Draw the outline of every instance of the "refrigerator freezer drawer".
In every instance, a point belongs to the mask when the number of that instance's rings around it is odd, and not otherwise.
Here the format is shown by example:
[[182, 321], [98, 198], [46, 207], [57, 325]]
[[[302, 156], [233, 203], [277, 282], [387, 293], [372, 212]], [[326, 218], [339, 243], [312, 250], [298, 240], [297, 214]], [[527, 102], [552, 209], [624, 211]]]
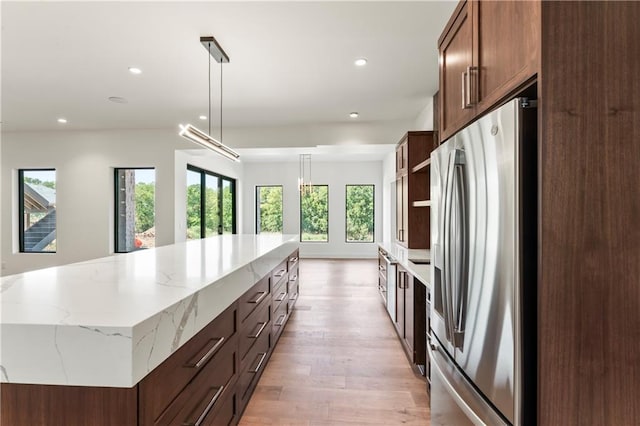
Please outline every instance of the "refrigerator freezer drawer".
[[439, 349], [437, 339], [431, 339], [436, 343], [429, 348], [429, 355], [431, 362], [431, 426], [458, 426], [477, 425], [505, 426], [509, 424], [497, 414], [461, 373], [446, 353]]

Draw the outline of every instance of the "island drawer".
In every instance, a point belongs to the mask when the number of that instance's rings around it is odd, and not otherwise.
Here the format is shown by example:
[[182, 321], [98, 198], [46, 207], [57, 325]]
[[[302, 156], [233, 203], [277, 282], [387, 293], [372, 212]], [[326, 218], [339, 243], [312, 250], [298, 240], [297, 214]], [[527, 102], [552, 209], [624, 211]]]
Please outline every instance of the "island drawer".
[[203, 370], [213, 361], [218, 359], [218, 353], [223, 349], [230, 347], [234, 352], [237, 348], [236, 329], [237, 304], [234, 303], [214, 320], [188, 341], [171, 356], [145, 377], [139, 384], [139, 391], [141, 424], [152, 424], [165, 409], [180, 393], [195, 376]]
[[265, 367], [271, 346], [270, 342], [269, 333], [262, 333], [255, 344], [251, 348], [249, 352], [241, 364], [240, 375], [238, 382], [238, 390], [237, 394], [240, 402], [240, 413], [250, 398], [252, 391], [255, 386]]
[[287, 279], [283, 279], [279, 284], [278, 282], [278, 287], [273, 290], [273, 297], [272, 310], [274, 313], [282, 302], [288, 299], [287, 283], [288, 281]]
[[273, 325], [272, 329], [273, 343], [274, 345], [281, 333], [287, 320], [288, 314], [288, 304], [286, 300], [284, 303], [281, 303], [273, 315]]
[[294, 268], [297, 268], [298, 263], [299, 259], [299, 250], [295, 250], [290, 256], [289, 254], [288, 263], [288, 271], [290, 271]]
[[288, 269], [288, 258], [284, 259], [279, 265], [274, 268], [272, 272], [272, 283], [274, 283], [274, 288], [286, 274]]
[[154, 423], [156, 426], [164, 425], [178, 426], [189, 425], [221, 424], [216, 419], [226, 419], [234, 416], [233, 397], [238, 375], [237, 358], [237, 341], [235, 335], [211, 360], [186, 388], [182, 391]]
[[270, 275], [267, 275], [259, 281], [239, 299], [239, 317], [242, 322], [258, 307], [263, 300], [265, 300], [270, 293], [269, 284]]
[[259, 339], [262, 334], [269, 334], [271, 314], [270, 307], [270, 303], [265, 303], [269, 299], [265, 299], [257, 309], [245, 320], [240, 329], [240, 335], [239, 339], [240, 343], [240, 359], [244, 360], [249, 350]]

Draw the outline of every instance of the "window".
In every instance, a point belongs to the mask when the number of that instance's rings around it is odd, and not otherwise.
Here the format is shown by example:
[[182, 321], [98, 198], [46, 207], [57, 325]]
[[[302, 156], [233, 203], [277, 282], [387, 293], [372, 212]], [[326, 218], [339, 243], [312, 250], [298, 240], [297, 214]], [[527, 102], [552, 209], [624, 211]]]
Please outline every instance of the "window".
[[301, 241], [307, 241], [328, 242], [328, 185], [314, 185], [307, 189], [302, 190], [300, 194], [301, 230]]
[[57, 248], [56, 229], [56, 173], [54, 169], [26, 170], [20, 169], [19, 174], [19, 240], [20, 252], [55, 253]]
[[232, 234], [236, 232], [235, 187], [235, 180], [212, 172], [188, 165], [187, 170], [187, 239], [196, 239], [221, 234]]
[[374, 242], [374, 185], [346, 185], [346, 242]]
[[283, 221], [282, 217], [283, 205], [283, 190], [282, 186], [256, 186], [256, 234], [282, 234], [283, 230]]
[[155, 247], [155, 170], [151, 168], [115, 168], [115, 253], [125, 253], [140, 249]]

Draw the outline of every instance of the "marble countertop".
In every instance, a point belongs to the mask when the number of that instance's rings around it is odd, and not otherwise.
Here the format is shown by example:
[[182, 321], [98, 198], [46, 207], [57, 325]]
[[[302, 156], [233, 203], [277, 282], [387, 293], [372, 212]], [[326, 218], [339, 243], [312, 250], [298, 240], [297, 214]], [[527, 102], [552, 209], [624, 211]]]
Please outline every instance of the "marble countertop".
[[120, 387], [132, 387], [237, 299], [298, 246], [298, 236], [224, 235], [145, 250], [4, 277], [0, 279], [0, 381], [14, 383]]
[[396, 260], [399, 264], [409, 271], [412, 275], [424, 284], [430, 290], [431, 276], [431, 264], [416, 264], [410, 261], [409, 259], [431, 260], [430, 250], [424, 249], [408, 249], [396, 243], [383, 242], [378, 245], [387, 252], [389, 256]]

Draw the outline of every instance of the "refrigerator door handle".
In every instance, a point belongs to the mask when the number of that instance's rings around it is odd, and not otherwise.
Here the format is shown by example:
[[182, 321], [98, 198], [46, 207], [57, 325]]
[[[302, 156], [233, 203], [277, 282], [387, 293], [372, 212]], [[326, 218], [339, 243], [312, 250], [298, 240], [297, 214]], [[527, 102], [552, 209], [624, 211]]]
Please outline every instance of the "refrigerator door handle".
[[455, 202], [455, 235], [453, 247], [454, 249], [455, 269], [451, 273], [456, 276], [453, 281], [452, 300], [455, 304], [452, 308], [453, 326], [453, 338], [452, 342], [455, 348], [463, 349], [465, 326], [465, 318], [468, 282], [468, 247], [469, 243], [468, 232], [468, 219], [467, 192], [464, 169], [466, 161], [464, 151], [456, 149], [452, 155], [454, 168], [452, 189], [456, 192], [451, 196], [452, 202]]
[[442, 282], [442, 299], [443, 313], [446, 335], [446, 339], [452, 343], [454, 342], [453, 318], [452, 282], [453, 278], [452, 257], [455, 259], [455, 255], [452, 251], [452, 221], [453, 191], [455, 164], [455, 150], [449, 153], [449, 158], [443, 196], [444, 201], [443, 224], [443, 230], [442, 234], [444, 239]]

